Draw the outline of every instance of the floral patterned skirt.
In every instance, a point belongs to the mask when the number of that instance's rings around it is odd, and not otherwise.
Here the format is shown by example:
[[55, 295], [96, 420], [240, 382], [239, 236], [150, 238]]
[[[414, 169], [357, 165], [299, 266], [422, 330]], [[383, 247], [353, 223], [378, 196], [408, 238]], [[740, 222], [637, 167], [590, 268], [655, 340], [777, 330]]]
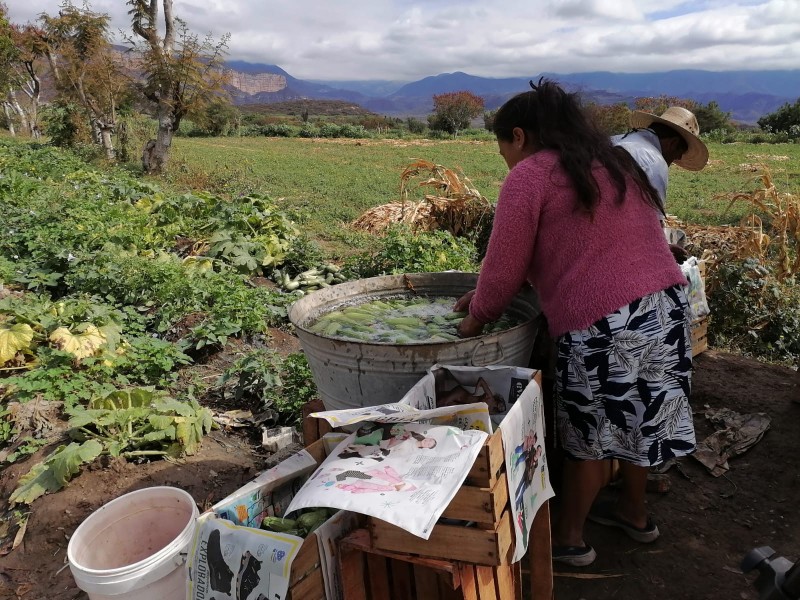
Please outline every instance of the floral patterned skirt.
[[598, 321], [587, 329], [568, 332], [558, 339], [557, 378], [557, 423], [562, 447], [569, 457], [580, 460], [617, 458], [640, 466], [655, 466], [673, 457], [689, 454], [695, 449], [695, 436], [689, 400], [692, 360], [686, 296], [682, 287], [675, 286], [639, 299]]

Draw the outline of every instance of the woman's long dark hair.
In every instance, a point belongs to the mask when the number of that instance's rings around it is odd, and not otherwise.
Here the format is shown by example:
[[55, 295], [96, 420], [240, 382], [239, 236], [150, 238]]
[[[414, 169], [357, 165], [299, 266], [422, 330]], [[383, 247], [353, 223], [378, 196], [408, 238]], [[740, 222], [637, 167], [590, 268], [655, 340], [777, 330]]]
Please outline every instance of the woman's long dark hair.
[[568, 93], [552, 81], [541, 79], [537, 85], [531, 84], [532, 90], [519, 94], [508, 101], [497, 111], [493, 123], [493, 131], [499, 141], [513, 141], [513, 129], [518, 127], [525, 131], [528, 141], [534, 141], [540, 148], [556, 150], [559, 154], [561, 164], [575, 187], [579, 206], [591, 214], [599, 199], [599, 187], [592, 172], [593, 164], [597, 161], [606, 168], [617, 190], [617, 201], [622, 202], [626, 191], [626, 175], [630, 175], [645, 197], [645, 201], [663, 212], [660, 198], [642, 170], [624, 149], [612, 145], [609, 137], [602, 132], [582, 108], [577, 94]]

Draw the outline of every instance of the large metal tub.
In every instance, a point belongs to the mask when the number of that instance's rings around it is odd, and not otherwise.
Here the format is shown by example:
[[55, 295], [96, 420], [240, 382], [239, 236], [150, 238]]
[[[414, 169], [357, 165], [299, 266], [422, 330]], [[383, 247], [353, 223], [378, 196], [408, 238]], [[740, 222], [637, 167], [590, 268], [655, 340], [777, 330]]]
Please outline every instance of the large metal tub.
[[528, 367], [540, 313], [534, 293], [529, 288], [517, 295], [508, 310], [513, 315], [523, 320], [521, 324], [504, 331], [456, 341], [399, 345], [383, 343], [367, 343], [330, 338], [313, 332], [307, 328], [321, 315], [345, 305], [359, 304], [372, 299], [411, 293], [433, 296], [459, 297], [476, 286], [477, 274], [453, 272], [441, 272], [376, 277], [348, 282], [313, 292], [294, 303], [289, 310], [289, 319], [295, 327], [310, 367], [321, 399], [328, 411], [397, 402], [435, 363], [472, 366], [502, 365]]

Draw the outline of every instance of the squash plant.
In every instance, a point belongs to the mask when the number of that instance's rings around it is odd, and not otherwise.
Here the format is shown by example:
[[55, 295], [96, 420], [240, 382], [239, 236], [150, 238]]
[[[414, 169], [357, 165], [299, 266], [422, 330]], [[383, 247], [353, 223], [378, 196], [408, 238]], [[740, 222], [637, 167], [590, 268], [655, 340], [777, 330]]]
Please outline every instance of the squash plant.
[[161, 457], [176, 459], [196, 452], [203, 436], [211, 430], [213, 423], [211, 411], [200, 406], [194, 398], [181, 402], [151, 388], [134, 388], [111, 392], [93, 399], [87, 406], [77, 405], [66, 409], [72, 442], [58, 447], [41, 462], [34, 465], [28, 473], [19, 479], [18, 485], [9, 498], [11, 504], [29, 504], [42, 495], [61, 489], [83, 466], [103, 455], [128, 458]]

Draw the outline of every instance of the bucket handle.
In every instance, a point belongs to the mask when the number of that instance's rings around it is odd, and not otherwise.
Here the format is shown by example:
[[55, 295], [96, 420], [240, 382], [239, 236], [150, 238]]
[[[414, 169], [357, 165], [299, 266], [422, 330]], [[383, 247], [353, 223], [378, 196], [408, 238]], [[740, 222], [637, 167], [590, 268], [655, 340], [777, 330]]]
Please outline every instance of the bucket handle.
[[476, 357], [480, 349], [487, 345], [486, 344], [485, 340], [480, 340], [474, 349], [470, 360], [470, 364], [477, 367], [486, 366], [503, 362], [504, 358], [505, 358], [504, 353], [502, 346], [499, 342], [495, 342], [499, 356], [496, 360], [489, 362], [479, 363], [481, 364], [476, 363]]

